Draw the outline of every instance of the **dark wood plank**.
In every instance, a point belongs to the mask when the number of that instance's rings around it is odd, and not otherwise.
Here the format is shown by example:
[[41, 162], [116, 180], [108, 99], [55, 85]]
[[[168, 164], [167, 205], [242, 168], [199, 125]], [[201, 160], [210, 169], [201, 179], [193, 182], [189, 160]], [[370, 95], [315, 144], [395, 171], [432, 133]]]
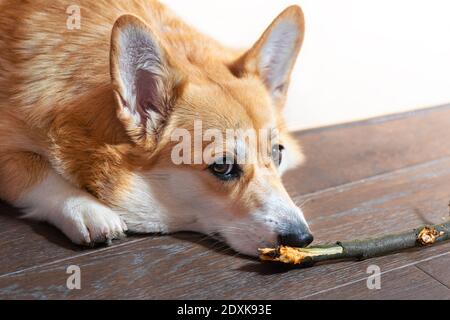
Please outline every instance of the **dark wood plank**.
[[427, 223], [436, 223], [444, 221], [448, 216], [448, 200], [450, 192], [450, 157], [405, 169], [338, 187], [320, 191], [316, 193], [294, 198], [297, 203], [305, 203], [304, 210], [306, 216], [316, 234], [317, 241], [333, 241], [338, 234], [346, 240], [350, 238], [400, 231]]
[[[34, 269], [0, 277], [0, 298], [30, 298], [34, 297], [51, 298], [156, 298], [221, 299], [225, 298], [244, 299], [296, 299], [305, 298], [365, 277], [368, 265], [376, 264], [383, 270], [402, 268], [447, 253], [450, 249], [450, 243], [420, 250], [415, 250], [360, 262], [346, 262], [322, 265], [312, 269], [302, 270], [286, 268], [274, 265], [264, 265], [255, 261], [236, 256], [232, 252], [222, 250], [221, 243], [215, 247], [207, 242], [198, 243], [199, 237], [192, 235], [178, 235], [177, 237], [145, 238], [140, 241], [89, 253], [82, 256], [41, 266]], [[450, 191], [450, 158], [445, 158], [384, 175], [302, 196], [296, 197], [297, 201], [308, 200], [305, 210], [310, 219], [319, 242], [331, 241], [398, 231], [419, 226], [424, 219], [438, 221], [447, 216], [447, 202]], [[83, 290], [70, 292], [65, 286], [66, 277], [65, 270], [69, 264], [78, 264], [83, 270]], [[443, 288], [436, 286], [439, 293], [435, 298], [440, 298]], [[409, 297], [410, 292], [405, 292], [405, 298]], [[401, 298], [399, 289], [396, 297]]]
[[285, 180], [289, 185], [294, 186], [297, 192], [304, 194], [366, 178], [450, 155], [450, 132], [449, 128], [450, 114], [450, 106], [429, 109], [349, 124], [300, 132], [296, 135], [302, 144], [307, 161], [303, 167], [288, 175]]
[[417, 268], [413, 266], [386, 273], [381, 275], [381, 287], [379, 290], [375, 289], [369, 289], [367, 283], [367, 278], [362, 278], [361, 281], [354, 282], [316, 295], [311, 296], [307, 299], [316, 300], [330, 299], [349, 300], [353, 299], [390, 300], [430, 300], [439, 299], [446, 300], [450, 299], [450, 290], [446, 287]]

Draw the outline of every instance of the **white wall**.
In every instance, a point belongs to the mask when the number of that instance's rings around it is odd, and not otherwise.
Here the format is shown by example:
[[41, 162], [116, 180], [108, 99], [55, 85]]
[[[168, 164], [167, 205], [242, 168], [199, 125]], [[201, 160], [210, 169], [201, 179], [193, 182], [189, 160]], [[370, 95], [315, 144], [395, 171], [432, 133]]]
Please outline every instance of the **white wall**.
[[286, 112], [289, 125], [293, 130], [333, 124], [442, 104], [450, 102], [450, 0], [444, 0], [236, 0], [162, 0], [181, 16], [201, 30], [232, 46], [250, 47], [273, 19], [287, 6], [295, 3], [302, 6], [306, 19], [306, 36], [304, 46], [296, 69]]

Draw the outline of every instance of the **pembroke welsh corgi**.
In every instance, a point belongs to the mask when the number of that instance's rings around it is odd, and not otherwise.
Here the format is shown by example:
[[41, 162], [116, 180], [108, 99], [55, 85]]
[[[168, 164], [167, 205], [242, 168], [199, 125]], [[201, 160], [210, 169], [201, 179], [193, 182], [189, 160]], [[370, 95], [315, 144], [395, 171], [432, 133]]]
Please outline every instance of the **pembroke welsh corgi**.
[[[292, 71], [302, 44], [304, 35], [304, 18], [300, 7], [293, 5], [280, 14], [251, 49], [241, 50], [228, 48], [192, 28], [159, 2], [152, 0], [35, 0], [29, 1], [1, 0], [0, 9], [0, 198], [23, 210], [27, 217], [53, 224], [76, 244], [90, 245], [120, 238], [127, 232], [165, 234], [183, 231], [192, 231], [220, 237], [238, 253], [255, 256], [258, 248], [278, 245], [307, 246], [313, 238], [300, 208], [295, 205], [282, 184], [281, 175], [302, 162], [302, 152], [285, 128], [282, 115]], [[228, 132], [257, 132], [253, 140], [247, 136]], [[237, 161], [237, 153], [246, 153], [245, 161]]]

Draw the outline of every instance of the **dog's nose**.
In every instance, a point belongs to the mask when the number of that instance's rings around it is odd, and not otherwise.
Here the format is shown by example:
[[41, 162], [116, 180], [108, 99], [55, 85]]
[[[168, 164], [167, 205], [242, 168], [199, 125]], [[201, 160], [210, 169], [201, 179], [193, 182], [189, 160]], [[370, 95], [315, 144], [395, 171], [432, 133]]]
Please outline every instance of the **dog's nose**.
[[279, 244], [285, 246], [295, 247], [299, 247], [301, 248], [306, 247], [313, 242], [314, 238], [312, 234], [309, 232], [304, 232], [298, 231], [300, 232], [293, 232], [285, 234], [280, 235], [279, 238]]

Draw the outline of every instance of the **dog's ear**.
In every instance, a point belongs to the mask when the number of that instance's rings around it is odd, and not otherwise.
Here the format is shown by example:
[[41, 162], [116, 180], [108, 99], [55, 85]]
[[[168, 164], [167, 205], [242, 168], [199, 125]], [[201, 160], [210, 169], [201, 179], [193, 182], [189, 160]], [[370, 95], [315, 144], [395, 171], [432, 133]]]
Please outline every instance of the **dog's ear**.
[[304, 18], [302, 10], [299, 6], [291, 6], [281, 13], [268, 28], [254, 46], [235, 62], [231, 66], [231, 70], [237, 77], [241, 77], [251, 74], [257, 75], [262, 79], [277, 105], [283, 106], [285, 101], [291, 74], [302, 45], [304, 36]]
[[162, 43], [158, 37], [145, 22], [135, 16], [129, 15], [124, 15], [117, 20], [112, 31], [110, 60], [112, 84], [117, 103], [119, 108], [118, 115], [125, 125], [128, 132], [134, 140], [142, 141], [147, 143], [156, 139], [158, 133], [163, 126], [172, 108], [182, 81], [170, 64], [170, 58]]

